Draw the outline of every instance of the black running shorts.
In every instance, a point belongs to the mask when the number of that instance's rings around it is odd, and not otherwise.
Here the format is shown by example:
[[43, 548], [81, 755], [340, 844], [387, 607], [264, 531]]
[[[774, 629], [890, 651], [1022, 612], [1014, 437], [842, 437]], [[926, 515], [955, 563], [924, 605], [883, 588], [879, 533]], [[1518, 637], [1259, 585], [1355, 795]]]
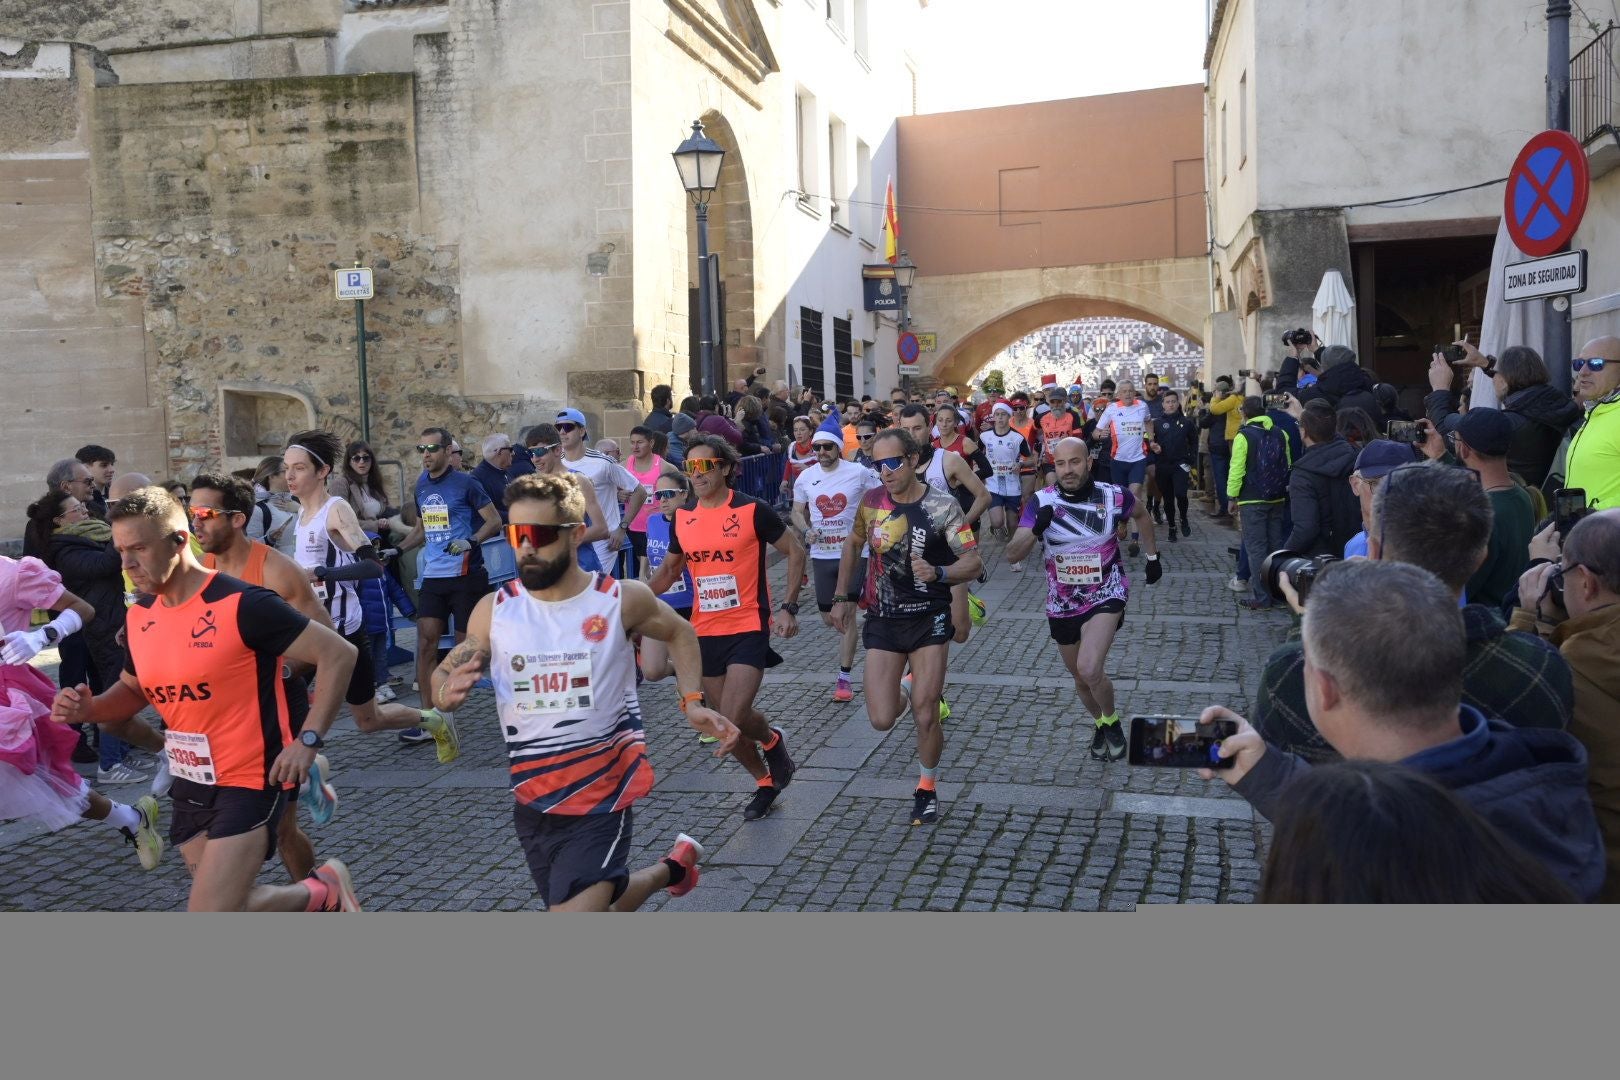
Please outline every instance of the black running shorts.
[[487, 572], [480, 564], [464, 576], [449, 578], [425, 578], [418, 592], [417, 607], [418, 617], [446, 621], [453, 617], [455, 628], [464, 633], [477, 602], [490, 591]]
[[267, 862], [275, 853], [277, 829], [280, 817], [293, 793], [291, 789], [255, 789], [205, 785], [175, 777], [170, 790], [171, 806], [170, 845], [177, 848], [201, 834], [210, 839], [223, 839], [248, 833], [260, 828], [265, 829], [266, 847], [264, 858]]
[[[1122, 615], [1125, 610], [1125, 601], [1117, 598], [1107, 600], [1076, 616], [1048, 619], [1051, 637], [1060, 646], [1075, 645], [1081, 641], [1083, 627], [1092, 617], [1103, 614], [1118, 613]], [[1119, 625], [1123, 625], [1122, 617]]]
[[514, 802], [514, 826], [539, 895], [548, 906], [566, 902], [592, 886], [602, 882], [613, 882], [611, 902], [623, 895], [630, 877], [627, 862], [632, 836], [632, 813], [630, 807], [614, 813], [578, 815], [548, 814]]
[[781, 664], [784, 659], [771, 648], [769, 631], [754, 631], [737, 634], [706, 637], [699, 635], [699, 641], [702, 658], [702, 676], [713, 678], [724, 677], [729, 666], [736, 665], [749, 666], [764, 670]]
[[863, 624], [862, 640], [865, 649], [907, 654], [929, 646], [944, 644], [953, 640], [954, 631], [949, 610], [933, 614], [907, 618], [890, 618], [867, 616]]

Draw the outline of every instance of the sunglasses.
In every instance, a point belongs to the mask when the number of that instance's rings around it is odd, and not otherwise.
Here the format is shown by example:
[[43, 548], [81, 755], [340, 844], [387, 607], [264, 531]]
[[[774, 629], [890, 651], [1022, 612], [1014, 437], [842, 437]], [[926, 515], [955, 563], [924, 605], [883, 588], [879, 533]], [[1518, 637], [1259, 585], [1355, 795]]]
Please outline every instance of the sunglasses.
[[372, 455], [367, 453], [358, 453], [351, 456], [349, 460], [352, 462], [370, 462], [374, 460]]
[[870, 441], [875, 438], [875, 434], [864, 434], [866, 435], [857, 434], [857, 441], [864, 442]]
[[675, 498], [684, 494], [684, 489], [672, 488], [670, 489], [659, 489], [654, 492], [655, 498], [661, 501], [665, 501]]
[[574, 424], [570, 422], [562, 422], [554, 425], [558, 432], [566, 434], [579, 429], [579, 425]]
[[876, 467], [885, 472], [893, 472], [897, 471], [906, 464], [906, 456], [895, 456], [879, 459], [875, 459], [873, 463]]
[[217, 518], [226, 517], [230, 514], [240, 512], [208, 507], [189, 507], [189, 517], [194, 521], [205, 522]]
[[537, 550], [554, 543], [565, 530], [580, 527], [580, 523], [564, 523], [556, 525], [528, 524], [508, 524], [504, 530], [508, 544], [514, 549], [520, 549], [525, 542], [532, 548]]
[[1605, 369], [1607, 361], [1605, 358], [1583, 358], [1577, 357], [1572, 359], [1572, 371], [1579, 372], [1584, 367], [1593, 373], [1600, 373]]
[[687, 475], [695, 476], [707, 474], [720, 468], [722, 464], [721, 459], [704, 457], [696, 459], [688, 458], [685, 462], [683, 468]]
[[531, 450], [531, 456], [542, 457], [558, 449], [560, 444], [536, 444]]
[[444, 448], [442, 444], [435, 442], [436, 443], [416, 444], [416, 450], [420, 453], [438, 453]]

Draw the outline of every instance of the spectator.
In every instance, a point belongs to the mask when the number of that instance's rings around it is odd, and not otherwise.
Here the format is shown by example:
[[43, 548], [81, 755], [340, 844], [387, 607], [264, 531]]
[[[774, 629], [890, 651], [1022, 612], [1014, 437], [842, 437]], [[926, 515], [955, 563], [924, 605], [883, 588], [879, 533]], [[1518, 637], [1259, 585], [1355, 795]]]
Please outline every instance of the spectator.
[[674, 415], [667, 449], [663, 455], [669, 463], [679, 468], [684, 465], [687, 439], [696, 431], [696, 419], [683, 411]]
[[[1420, 464], [1392, 470], [1379, 484], [1372, 503], [1369, 560], [1414, 565], [1436, 576], [1459, 603], [1464, 585], [1484, 558], [1490, 535], [1491, 503], [1468, 471], [1440, 464]], [[1473, 602], [1462, 607], [1461, 701], [1466, 705], [1518, 728], [1566, 728], [1575, 706], [1570, 670], [1550, 646], [1529, 634], [1510, 631], [1496, 609]], [[1279, 647], [1267, 661], [1256, 697], [1254, 725], [1269, 742], [1316, 762], [1334, 759], [1332, 747], [1311, 722], [1307, 706], [1302, 646], [1296, 641]], [[1380, 441], [1364, 452], [1363, 457], [1382, 446], [1397, 446]], [[1383, 597], [1368, 594], [1367, 604], [1382, 603]]]
[[700, 409], [700, 398], [690, 395], [682, 399], [680, 408], [680, 412], [690, 416], [695, 421], [698, 417]]
[[1324, 400], [1315, 400], [1304, 406], [1299, 423], [1305, 451], [1295, 463], [1289, 479], [1289, 503], [1292, 529], [1281, 547], [1311, 556], [1326, 554], [1338, 556], [1360, 527], [1360, 505], [1350, 482], [1356, 463], [1356, 453], [1347, 441], [1335, 432], [1335, 415]]
[[1220, 524], [1232, 524], [1231, 503], [1227, 495], [1227, 484], [1230, 468], [1232, 443], [1243, 420], [1241, 413], [1241, 399], [1232, 393], [1233, 382], [1230, 376], [1222, 375], [1215, 380], [1215, 392], [1207, 408], [1207, 414], [1200, 424], [1209, 431], [1208, 443], [1216, 506], [1211, 516]]
[[1391, 421], [1411, 422], [1411, 415], [1399, 407], [1399, 392], [1394, 385], [1387, 383], [1377, 383], [1374, 387], [1374, 394], [1378, 404], [1379, 412], [1376, 417], [1381, 435], [1387, 434]]
[[1576, 396], [1586, 410], [1585, 420], [1572, 438], [1566, 457], [1567, 487], [1585, 489], [1589, 507], [1598, 510], [1620, 508], [1620, 338], [1602, 337], [1588, 343], [1574, 362], [1580, 365], [1576, 372], [1575, 387]]
[[598, 440], [594, 448], [596, 452], [615, 462], [622, 463], [621, 451], [618, 441], [609, 437]]
[[1307, 360], [1315, 360], [1315, 350], [1320, 348], [1320, 341], [1313, 333], [1309, 343], [1296, 343], [1287, 345], [1288, 351], [1281, 364], [1275, 388], [1280, 391], [1289, 391], [1298, 388], [1302, 364]]
[[1337, 431], [1349, 444], [1358, 453], [1370, 443], [1382, 437], [1382, 431], [1374, 417], [1365, 410], [1359, 407], [1339, 408], [1336, 414], [1336, 423]]
[[173, 498], [180, 505], [189, 511], [190, 493], [185, 483], [177, 479], [172, 478], [158, 485]]
[[768, 421], [764, 419], [764, 409], [758, 398], [750, 394], [739, 401], [735, 419], [735, 423], [743, 437], [741, 452], [745, 455], [774, 452], [774, 442]]
[[1379, 414], [1377, 400], [1373, 392], [1374, 380], [1357, 362], [1357, 354], [1347, 346], [1333, 345], [1323, 349], [1320, 357], [1321, 375], [1314, 386], [1300, 389], [1299, 394], [1302, 403], [1318, 397], [1326, 398], [1336, 411], [1358, 407], [1370, 417]]
[[641, 485], [646, 494], [644, 504], [629, 522], [628, 530], [635, 573], [640, 578], [642, 570], [642, 561], [647, 558], [648, 520], [657, 509], [654, 494], [659, 478], [667, 468], [666, 461], [654, 451], [655, 432], [642, 425], [632, 429], [629, 439], [630, 459], [623, 465]]
[[738, 401], [746, 394], [751, 383], [751, 379], [736, 379], [730, 391], [725, 395], [724, 400], [728, 407], [734, 408]]
[[[1580, 407], [1550, 383], [1546, 367], [1536, 350], [1525, 346], [1508, 347], [1499, 360], [1483, 355], [1466, 341], [1457, 343], [1465, 349], [1464, 366], [1482, 368], [1492, 379], [1501, 408], [1512, 424], [1506, 467], [1533, 486], [1540, 487], [1546, 478], [1564, 436], [1581, 417]], [[1427, 417], [1444, 435], [1453, 433], [1460, 419], [1457, 395], [1452, 391], [1453, 371], [1442, 355], [1435, 353], [1429, 368], [1431, 392], [1423, 401]]]
[[116, 472], [116, 455], [111, 449], [95, 444], [89, 444], [77, 450], [74, 457], [88, 468], [94, 487], [92, 497], [86, 501], [86, 508], [92, 516], [106, 520], [108, 505], [107, 494]]
[[393, 505], [387, 492], [371, 446], [366, 442], [357, 440], [349, 443], [345, 449], [342, 469], [329, 478], [328, 493], [345, 499], [353, 510], [362, 530], [379, 538], [381, 547], [389, 547], [410, 529], [400, 516], [400, 511]]
[[[1510, 475], [1506, 456], [1515, 433], [1513, 422], [1500, 410], [1477, 408], [1458, 418], [1454, 428], [1453, 440], [1457, 461], [1475, 473], [1491, 504], [1493, 513], [1487, 557], [1467, 583], [1466, 594], [1472, 602], [1501, 608], [1527, 564], [1529, 542], [1534, 533], [1537, 516], [1531, 497]], [[1434, 459], [1443, 448], [1443, 440], [1430, 426], [1423, 452]]]
[[517, 478], [535, 471], [532, 449], [536, 441], [534, 433], [535, 429], [533, 425], [522, 428], [518, 440], [514, 443], [512, 461], [507, 471], [508, 482]]
[[779, 379], [774, 382], [770, 395], [771, 401], [767, 404], [773, 408], [777, 405], [790, 406], [790, 388], [787, 381]]
[[658, 384], [649, 392], [653, 407], [644, 420], [642, 426], [650, 431], [668, 434], [672, 431], [673, 417], [672, 409], [673, 397], [672, 388], [667, 384]]
[[1620, 606], [1620, 510], [1608, 510], [1584, 518], [1571, 529], [1559, 561], [1533, 566], [1519, 581], [1520, 606], [1514, 613], [1512, 627], [1541, 633], [1557, 646], [1572, 670], [1574, 684], [1574, 710], [1568, 731], [1584, 745], [1590, 758], [1588, 787], [1606, 843], [1608, 872], [1601, 899], [1608, 903], [1620, 902], [1620, 722]]
[[1361, 449], [1356, 458], [1356, 467], [1350, 478], [1350, 485], [1360, 504], [1361, 530], [1346, 544], [1343, 554], [1345, 558], [1366, 557], [1368, 553], [1368, 538], [1371, 528], [1373, 501], [1381, 481], [1397, 468], [1420, 461], [1416, 450], [1411, 446], [1377, 438]]
[[1249, 610], [1268, 610], [1272, 605], [1272, 599], [1259, 570], [1268, 554], [1281, 548], [1285, 536], [1284, 521], [1292, 460], [1286, 437], [1274, 427], [1273, 421], [1265, 415], [1261, 397], [1249, 397], [1244, 400], [1242, 408], [1244, 420], [1233, 446], [1231, 467], [1227, 482], [1227, 496], [1240, 507], [1242, 541], [1251, 569], [1251, 596], [1239, 603]]
[[256, 502], [255, 512], [248, 522], [246, 532], [249, 539], [259, 540], [291, 557], [296, 555], [296, 528], [291, 527], [298, 517], [298, 504], [289, 493], [282, 458], [278, 455], [262, 457], [254, 472], [252, 480]]
[[[1453, 791], [1584, 900], [1592, 900], [1602, 887], [1605, 854], [1587, 788], [1587, 755], [1580, 743], [1565, 731], [1512, 727], [1460, 701], [1467, 657], [1463, 620], [1454, 595], [1433, 574], [1414, 566], [1360, 560], [1333, 567], [1312, 586], [1303, 619], [1303, 675], [1310, 719], [1330, 746], [1346, 758], [1404, 764]], [[1232, 768], [1201, 773], [1206, 779], [1221, 778], [1279, 827], [1279, 795], [1311, 767], [1304, 759], [1268, 745], [1241, 717], [1215, 706], [1204, 711], [1202, 720], [1233, 719], [1241, 732], [1221, 742], [1220, 756], [1234, 761]]]
[[782, 497], [785, 501], [791, 501], [791, 496], [798, 476], [817, 462], [812, 440], [816, 425], [808, 416], [797, 416], [792, 421], [793, 442], [787, 448], [781, 487]]
[[482, 459], [470, 474], [486, 492], [497, 511], [503, 524], [507, 521], [507, 511], [503, 497], [507, 482], [507, 470], [512, 461], [511, 441], [505, 434], [497, 433], [486, 436], [481, 445]]
[[1289, 784], [1276, 802], [1276, 827], [1260, 887], [1259, 902], [1278, 904], [1423, 904], [1574, 903], [1576, 898], [1539, 862], [1509, 840], [1462, 799], [1422, 773], [1396, 765], [1359, 760], [1311, 770]]
[[699, 402], [697, 417], [697, 431], [701, 434], [709, 434], [718, 435], [732, 444], [733, 448], [740, 448], [743, 440], [741, 431], [731, 420], [718, 413], [718, 401], [713, 396], [704, 396]]
[[[105, 488], [98, 490], [89, 467], [76, 459], [70, 458], [56, 461], [46, 473], [45, 486], [48, 493], [60, 493], [74, 497], [89, 511], [99, 496], [102, 509], [101, 520], [105, 519]], [[25, 538], [24, 555], [44, 559], [46, 553], [44, 549], [33, 550], [33, 542]]]

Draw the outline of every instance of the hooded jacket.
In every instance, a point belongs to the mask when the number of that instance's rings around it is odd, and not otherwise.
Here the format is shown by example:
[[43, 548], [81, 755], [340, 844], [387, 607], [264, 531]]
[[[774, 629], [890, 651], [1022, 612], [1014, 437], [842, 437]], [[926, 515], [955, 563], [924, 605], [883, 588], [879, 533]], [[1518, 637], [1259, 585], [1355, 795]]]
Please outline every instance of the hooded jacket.
[[1373, 388], [1375, 384], [1370, 374], [1353, 361], [1342, 362], [1325, 370], [1314, 387], [1299, 390], [1296, 395], [1302, 403], [1319, 397], [1327, 399], [1336, 411], [1351, 408], [1362, 408], [1375, 422], [1381, 414]]
[[[1605, 882], [1604, 846], [1588, 791], [1587, 753], [1579, 741], [1566, 732], [1541, 728], [1514, 728], [1499, 720], [1489, 720], [1469, 706], [1460, 706], [1461, 737], [1401, 761], [1456, 793], [1507, 837], [1539, 860], [1583, 901], [1597, 899]], [[1271, 747], [1234, 789], [1269, 820], [1280, 791], [1311, 766], [1302, 759]]]
[[1289, 483], [1289, 503], [1293, 528], [1284, 545], [1288, 550], [1308, 555], [1339, 554], [1348, 540], [1361, 529], [1360, 501], [1349, 486], [1349, 476], [1355, 469], [1356, 452], [1342, 436], [1336, 436], [1332, 441], [1308, 447], [1294, 464]]
[[[1518, 389], [1502, 399], [1499, 408], [1514, 425], [1507, 456], [1508, 468], [1532, 487], [1540, 487], [1545, 480], [1565, 434], [1582, 418], [1582, 408], [1578, 403], [1549, 384], [1540, 384]], [[1450, 389], [1430, 392], [1424, 399], [1425, 413], [1432, 424], [1444, 434], [1453, 432], [1460, 421], [1457, 394]]]

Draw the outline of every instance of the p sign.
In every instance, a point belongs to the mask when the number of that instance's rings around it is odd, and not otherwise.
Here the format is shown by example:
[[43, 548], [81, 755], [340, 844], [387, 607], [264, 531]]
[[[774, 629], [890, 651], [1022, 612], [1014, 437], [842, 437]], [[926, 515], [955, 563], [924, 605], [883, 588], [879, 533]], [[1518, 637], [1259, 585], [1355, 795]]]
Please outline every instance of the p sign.
[[368, 266], [334, 270], [335, 297], [339, 300], [368, 300], [373, 298], [373, 271]]

